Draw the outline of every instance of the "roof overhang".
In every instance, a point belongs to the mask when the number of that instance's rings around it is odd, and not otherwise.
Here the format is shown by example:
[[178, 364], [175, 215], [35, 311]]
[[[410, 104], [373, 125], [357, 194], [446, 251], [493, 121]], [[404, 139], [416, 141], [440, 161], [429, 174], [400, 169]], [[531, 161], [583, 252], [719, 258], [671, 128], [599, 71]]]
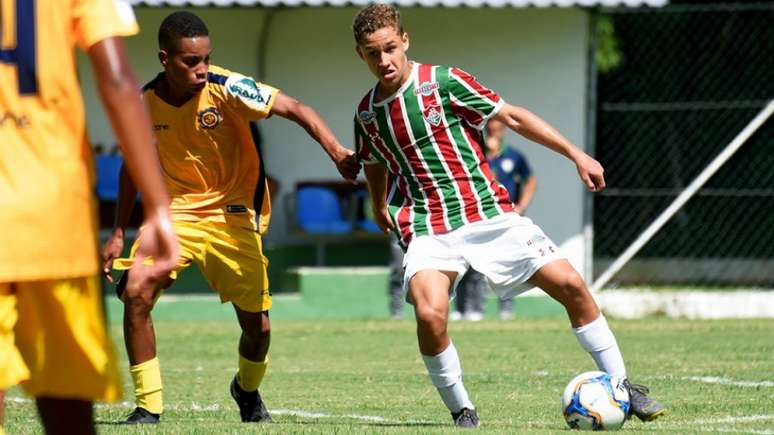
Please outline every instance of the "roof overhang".
[[[519, 8], [536, 7], [540, 8], [557, 7], [661, 7], [667, 4], [669, 0], [395, 0], [385, 2], [404, 7], [469, 7], [473, 8], [486, 7], [506, 7]], [[374, 2], [371, 0], [129, 0], [134, 6], [171, 6], [175, 7], [186, 6], [205, 7], [209, 6], [222, 7], [305, 7], [330, 6], [336, 7], [355, 6], [364, 6]]]

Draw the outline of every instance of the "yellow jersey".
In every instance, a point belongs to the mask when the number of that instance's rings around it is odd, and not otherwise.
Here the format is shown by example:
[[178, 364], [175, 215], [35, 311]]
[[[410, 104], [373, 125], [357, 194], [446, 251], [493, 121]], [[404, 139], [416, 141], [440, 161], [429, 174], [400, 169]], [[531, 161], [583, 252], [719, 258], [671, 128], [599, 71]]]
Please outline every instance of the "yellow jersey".
[[210, 66], [207, 84], [199, 93], [179, 107], [168, 104], [155, 93], [156, 83], [165, 79], [163, 72], [143, 88], [143, 96], [149, 109], [155, 131], [160, 159], [167, 188], [171, 197], [171, 212], [174, 220], [183, 221], [209, 220], [265, 232], [269, 223], [271, 209], [262, 157], [256, 143], [257, 128], [255, 122], [268, 116], [279, 91], [272, 87], [255, 81], [251, 78], [216, 66]]
[[135, 34], [138, 28], [130, 5], [123, 0], [0, 0], [0, 282], [23, 281], [77, 277], [95, 274], [99, 271], [96, 234], [96, 215], [94, 206], [92, 153], [86, 137], [84, 108], [76, 74], [74, 49], [76, 44], [84, 51], [105, 38]]

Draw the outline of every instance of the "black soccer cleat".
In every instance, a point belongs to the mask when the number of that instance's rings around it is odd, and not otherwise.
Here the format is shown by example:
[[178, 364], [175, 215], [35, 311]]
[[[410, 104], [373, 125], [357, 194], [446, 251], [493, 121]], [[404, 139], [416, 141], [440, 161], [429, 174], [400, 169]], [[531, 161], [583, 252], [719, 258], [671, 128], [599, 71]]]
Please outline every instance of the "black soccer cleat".
[[480, 426], [480, 422], [475, 409], [463, 408], [460, 412], [456, 413], [451, 413], [455, 426], [461, 428], [476, 428]]
[[635, 384], [631, 384], [627, 378], [623, 382], [629, 393], [630, 399], [630, 415], [634, 415], [644, 422], [654, 420], [661, 416], [665, 413], [666, 409], [665, 405], [649, 397], [649, 389], [643, 385]]
[[160, 414], [155, 414], [150, 412], [144, 408], [140, 407], [136, 407], [127, 417], [126, 420], [120, 422], [119, 424], [131, 425], [148, 424], [158, 424], [160, 420]]
[[234, 377], [230, 385], [230, 393], [239, 407], [241, 420], [244, 422], [271, 423], [272, 419], [257, 390], [254, 392], [247, 392], [241, 389]]

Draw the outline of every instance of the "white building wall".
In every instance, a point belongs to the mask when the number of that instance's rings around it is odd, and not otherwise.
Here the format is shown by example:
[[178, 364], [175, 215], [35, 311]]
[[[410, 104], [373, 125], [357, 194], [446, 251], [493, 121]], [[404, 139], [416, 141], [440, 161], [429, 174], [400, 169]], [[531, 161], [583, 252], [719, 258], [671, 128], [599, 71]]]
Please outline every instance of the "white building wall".
[[[437, 9], [403, 8], [404, 27], [411, 37], [410, 57], [421, 62], [454, 65], [469, 71], [511, 103], [526, 107], [546, 119], [577, 145], [584, 146], [587, 33], [587, 14], [579, 9]], [[276, 10], [272, 15], [267, 39], [263, 80], [313, 107], [327, 120], [342, 143], [351, 147], [353, 118], [356, 103], [375, 81], [356, 54], [350, 27], [356, 8], [289, 8]], [[573, 165], [561, 156], [509, 133], [508, 141], [526, 154], [538, 179], [538, 190], [527, 215], [538, 223], [558, 244], [566, 246], [572, 261], [583, 271], [582, 210], [583, 189]], [[337, 178], [335, 167], [302, 129], [282, 118], [263, 121], [265, 160], [269, 173], [281, 182], [281, 195], [290, 192], [298, 180]], [[193, 9], [208, 23], [214, 44], [213, 62], [230, 69], [258, 76], [258, 44], [268, 11], [264, 9], [234, 8]], [[127, 41], [127, 50], [141, 82], [149, 81], [159, 70], [156, 54], [156, 32], [161, 21], [173, 8], [137, 8], [136, 13], [144, 33]], [[82, 74], [93, 141], [112, 144], [113, 140], [93, 89], [86, 61], [82, 59]], [[280, 243], [286, 231], [284, 211], [278, 200], [268, 240]]]

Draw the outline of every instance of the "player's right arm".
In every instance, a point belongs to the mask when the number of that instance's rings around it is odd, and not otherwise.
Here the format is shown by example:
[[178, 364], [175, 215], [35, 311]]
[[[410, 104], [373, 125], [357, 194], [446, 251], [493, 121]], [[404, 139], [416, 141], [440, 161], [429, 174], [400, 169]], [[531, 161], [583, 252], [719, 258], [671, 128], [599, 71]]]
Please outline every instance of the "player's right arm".
[[113, 261], [120, 256], [124, 248], [125, 232], [128, 226], [130, 217], [135, 204], [137, 190], [128, 173], [125, 165], [122, 164], [119, 177], [119, 191], [117, 200], [115, 221], [113, 229], [110, 236], [103, 247], [102, 253], [103, 267], [103, 273], [109, 282], [114, 282], [111, 273]]
[[114, 37], [108, 37], [92, 45], [88, 50], [100, 96], [124, 156], [126, 166], [133, 181], [143, 198], [144, 214], [142, 241], [136, 253], [137, 260], [153, 257], [153, 265], [147, 265], [142, 261], [134, 261], [133, 270], [139, 282], [149, 281], [156, 282], [167, 277], [169, 272], [176, 266], [179, 255], [179, 247], [172, 227], [169, 209], [169, 200], [163, 180], [148, 112], [140, 96], [138, 84], [129, 66], [121, 39]]
[[387, 234], [396, 229], [389, 214], [386, 201], [387, 191], [387, 179], [388, 173], [385, 167], [381, 164], [368, 164], [364, 166], [364, 170], [374, 215], [374, 219], [378, 226]]

